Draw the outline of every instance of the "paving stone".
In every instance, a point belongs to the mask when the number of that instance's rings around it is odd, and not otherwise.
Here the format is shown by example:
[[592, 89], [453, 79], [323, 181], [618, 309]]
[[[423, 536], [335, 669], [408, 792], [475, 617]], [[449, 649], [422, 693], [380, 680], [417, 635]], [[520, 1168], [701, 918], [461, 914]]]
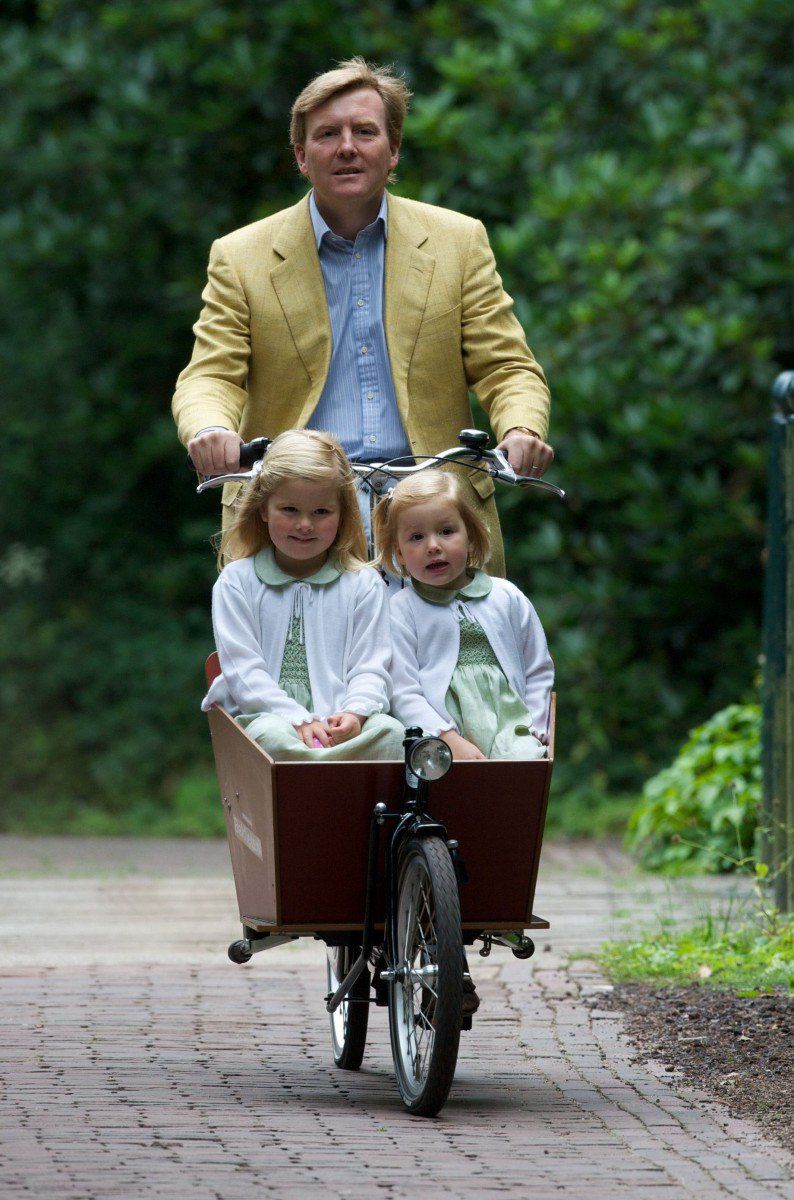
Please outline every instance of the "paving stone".
[[[0, 976], [0, 1186], [3, 1200], [211, 1200], [439, 1197], [472, 1198], [587, 1196], [588, 1200], [708, 1200], [719, 1197], [766, 1200], [791, 1195], [791, 1176], [784, 1152], [653, 1064], [637, 1063], [618, 1014], [598, 1008], [606, 984], [590, 955], [602, 940], [627, 928], [618, 911], [631, 910], [633, 928], [663, 912], [670, 921], [684, 920], [725, 889], [713, 880], [685, 883], [672, 898], [659, 881], [641, 877], [615, 848], [551, 846], [544, 853], [536, 909], [553, 921], [532, 961], [520, 962], [501, 949], [487, 959], [470, 956], [482, 1003], [473, 1032], [464, 1034], [454, 1090], [439, 1120], [427, 1122], [406, 1115], [395, 1091], [385, 1012], [374, 1008], [363, 1071], [341, 1072], [333, 1067], [322, 999], [326, 986], [322, 947], [305, 939], [268, 953], [241, 969], [225, 961], [225, 946], [239, 935], [226, 849], [223, 844], [0, 838]], [[40, 946], [40, 962], [30, 962], [30, 945]]]

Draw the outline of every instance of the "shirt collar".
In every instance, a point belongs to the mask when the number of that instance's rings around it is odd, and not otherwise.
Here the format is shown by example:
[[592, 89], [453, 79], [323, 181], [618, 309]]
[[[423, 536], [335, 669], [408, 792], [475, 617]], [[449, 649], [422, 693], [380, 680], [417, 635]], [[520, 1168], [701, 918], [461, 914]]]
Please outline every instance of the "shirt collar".
[[[336, 236], [330, 228], [320, 213], [316, 203], [313, 190], [309, 194], [309, 207], [317, 248], [319, 249], [323, 238], [326, 233]], [[383, 235], [386, 240], [388, 232], [388, 214], [387, 195], [384, 191], [379, 211], [373, 223], [374, 226], [380, 219], [382, 221]]]
[[259, 580], [268, 586], [278, 587], [297, 582], [320, 586], [333, 582], [341, 576], [342, 570], [337, 560], [330, 557], [315, 573], [302, 579], [298, 579], [282, 570], [277, 564], [272, 547], [264, 547], [254, 558], [254, 569]]
[[481, 570], [474, 570], [470, 581], [460, 589], [448, 590], [412, 580], [413, 589], [425, 600], [440, 605], [450, 605], [458, 596], [467, 599], [475, 599], [482, 598], [490, 594], [493, 585], [491, 577]]

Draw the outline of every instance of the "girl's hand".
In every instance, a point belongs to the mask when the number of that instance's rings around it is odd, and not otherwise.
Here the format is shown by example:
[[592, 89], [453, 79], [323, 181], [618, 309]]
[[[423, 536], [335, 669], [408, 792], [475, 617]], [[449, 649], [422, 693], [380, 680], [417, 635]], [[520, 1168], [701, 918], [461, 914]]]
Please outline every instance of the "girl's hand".
[[454, 730], [449, 730], [438, 735], [446, 743], [452, 752], [454, 761], [487, 761], [487, 756], [482, 753], [475, 745], [464, 738]]
[[341, 744], [359, 735], [362, 727], [362, 720], [358, 715], [348, 712], [342, 712], [328, 717], [326, 724], [330, 732], [331, 743], [335, 745]]
[[318, 720], [314, 720], [299, 725], [295, 725], [294, 728], [307, 747], [312, 748], [317, 748], [314, 744], [315, 737], [319, 741], [322, 747], [327, 747], [332, 744], [329, 734], [328, 724]]

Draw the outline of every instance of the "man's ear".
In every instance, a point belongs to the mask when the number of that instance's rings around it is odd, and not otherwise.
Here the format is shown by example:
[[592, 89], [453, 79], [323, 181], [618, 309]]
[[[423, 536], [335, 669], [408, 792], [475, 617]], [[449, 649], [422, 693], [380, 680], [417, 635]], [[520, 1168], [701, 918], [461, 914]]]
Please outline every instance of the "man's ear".
[[401, 146], [401, 142], [398, 141], [395, 145], [390, 146], [391, 151], [390, 170], [394, 170], [398, 164], [399, 158], [399, 154]]
[[304, 175], [308, 174], [305, 157], [305, 145], [296, 143], [293, 148], [296, 161], [300, 172]]

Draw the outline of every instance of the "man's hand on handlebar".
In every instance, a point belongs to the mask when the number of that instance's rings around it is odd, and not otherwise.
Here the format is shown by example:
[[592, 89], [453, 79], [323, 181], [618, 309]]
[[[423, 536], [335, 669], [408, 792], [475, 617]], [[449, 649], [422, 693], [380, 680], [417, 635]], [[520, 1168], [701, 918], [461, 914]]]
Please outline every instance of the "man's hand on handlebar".
[[504, 453], [517, 475], [541, 477], [554, 460], [554, 452], [551, 446], [538, 437], [519, 428], [510, 430], [496, 448]]
[[209, 429], [200, 433], [188, 443], [187, 450], [195, 469], [202, 475], [209, 476], [226, 474], [239, 470], [239, 454], [243, 439], [237, 433], [224, 429]]

